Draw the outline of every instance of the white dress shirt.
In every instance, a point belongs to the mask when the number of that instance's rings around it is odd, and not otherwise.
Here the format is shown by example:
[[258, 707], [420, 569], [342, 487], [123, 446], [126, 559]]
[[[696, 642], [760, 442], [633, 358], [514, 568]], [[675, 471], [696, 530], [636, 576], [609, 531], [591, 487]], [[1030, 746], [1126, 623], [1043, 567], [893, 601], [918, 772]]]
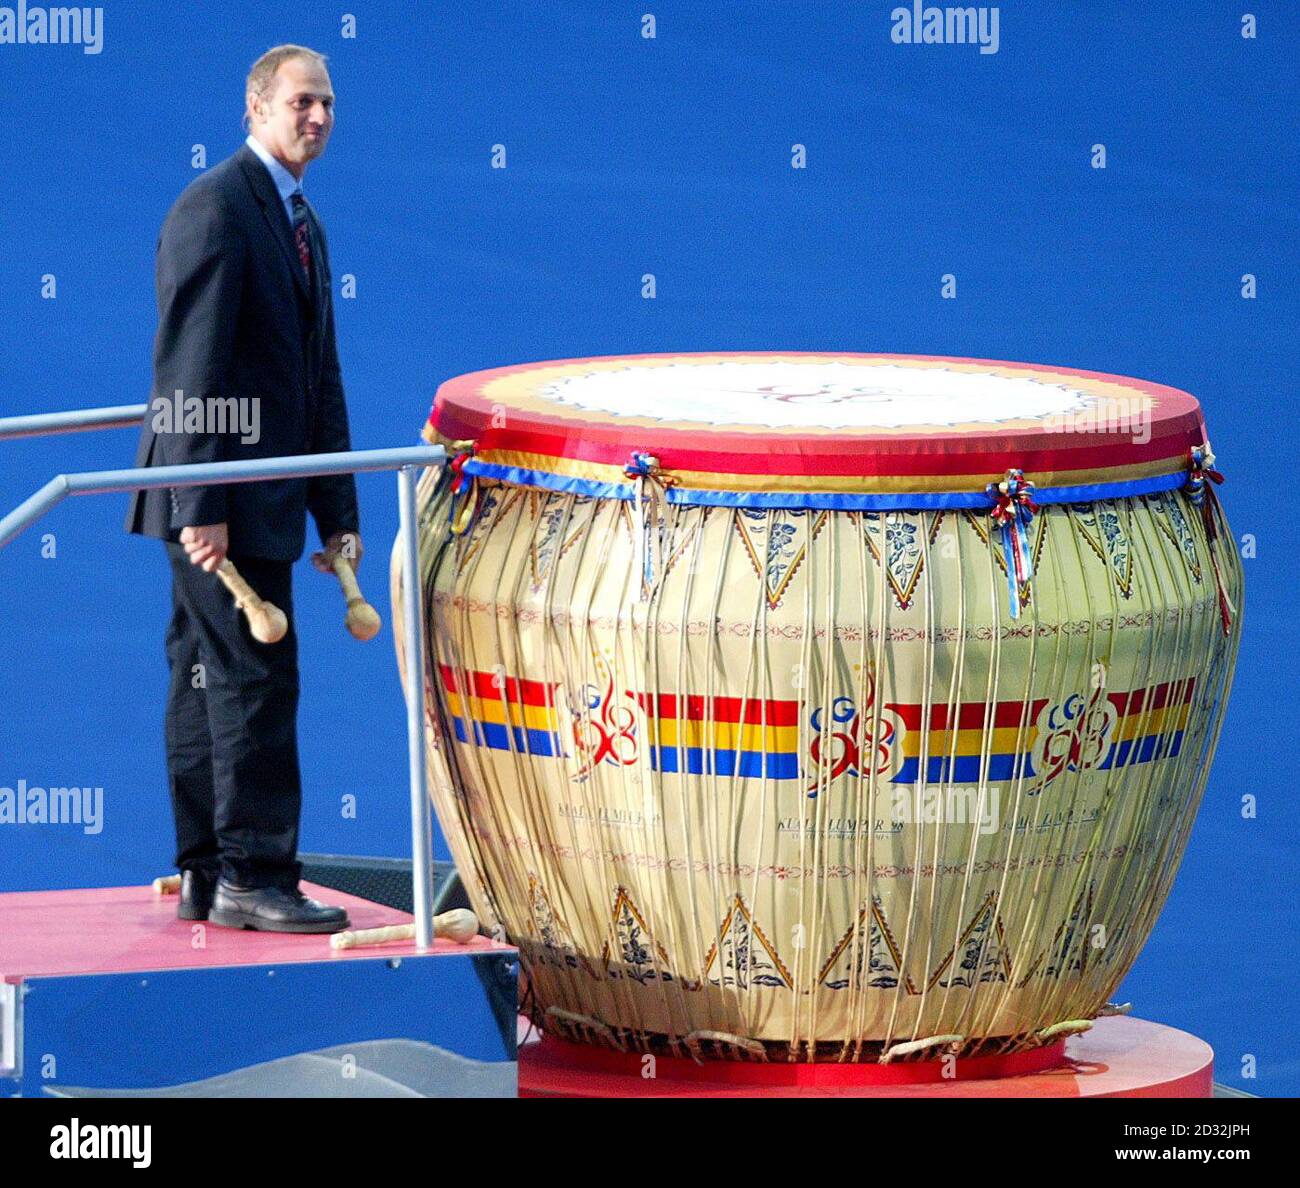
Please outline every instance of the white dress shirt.
[[296, 191], [301, 192], [301, 183], [251, 133], [246, 140], [246, 144], [261, 160], [267, 168], [276, 187], [291, 228], [294, 222], [291, 195]]

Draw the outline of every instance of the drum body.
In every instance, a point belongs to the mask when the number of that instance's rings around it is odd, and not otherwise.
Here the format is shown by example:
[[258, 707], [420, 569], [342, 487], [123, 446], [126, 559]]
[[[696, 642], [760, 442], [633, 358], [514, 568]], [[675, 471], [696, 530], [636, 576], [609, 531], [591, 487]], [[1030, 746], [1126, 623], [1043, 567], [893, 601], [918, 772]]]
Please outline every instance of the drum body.
[[[1170, 397], [1165, 421], [1181, 417], [1160, 482], [1120, 477], [1099, 484], [1039, 483], [1034, 510], [985, 490], [1023, 457], [1043, 460], [1010, 430], [984, 427], [1007, 468], [936, 475], [928, 461], [903, 476], [816, 476], [760, 475], [704, 487], [649, 426], [608, 414], [638, 441], [619, 492], [558, 466], [522, 468], [503, 446], [494, 464], [486, 424], [473, 458], [420, 484], [430, 771], [438, 816], [479, 913], [519, 946], [531, 993], [525, 1006], [546, 1031], [617, 1046], [746, 1058], [882, 1059], [1031, 1047], [1096, 1016], [1138, 954], [1169, 892], [1207, 776], [1234, 662], [1241, 606], [1240, 567], [1217, 501], [1187, 494], [1188, 449], [1203, 442], [1203, 425]], [[867, 356], [798, 356], [782, 385], [747, 383], [746, 408], [772, 400], [766, 390], [917, 407], [915, 394], [890, 389], [902, 365], [941, 388], [955, 367], [980, 376], [1001, 365]], [[792, 357], [680, 357], [669, 368], [721, 366], [725, 376]], [[454, 388], [433, 412], [439, 439], [467, 436]], [[775, 416], [834, 422], [836, 406], [782, 403]], [[850, 379], [809, 386], [807, 367], [852, 367]], [[1031, 383], [1088, 385], [1077, 373], [1034, 372]], [[599, 440], [598, 410], [583, 412], [597, 423], [568, 442]], [[400, 555], [394, 551], [394, 613], [400, 613]]]

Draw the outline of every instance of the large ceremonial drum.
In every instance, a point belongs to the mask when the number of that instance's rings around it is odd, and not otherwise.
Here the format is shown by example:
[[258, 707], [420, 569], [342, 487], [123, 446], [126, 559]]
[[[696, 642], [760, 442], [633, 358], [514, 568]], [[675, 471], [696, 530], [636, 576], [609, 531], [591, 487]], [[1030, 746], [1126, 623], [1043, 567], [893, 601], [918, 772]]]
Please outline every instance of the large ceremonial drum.
[[[1134, 961], [1170, 891], [1208, 775], [1235, 660], [1242, 602], [1240, 562], [1215, 492], [1218, 481], [1199, 405], [1189, 394], [1143, 381], [1062, 368], [957, 358], [788, 353], [624, 356], [530, 364], [463, 375], [440, 386], [425, 435], [454, 458], [420, 483], [420, 548], [427, 659], [423, 677], [435, 808], [476, 910], [519, 949], [528, 985], [523, 1007], [547, 1033], [616, 1047], [745, 1059], [885, 1061], [1027, 1049], [1088, 1026]], [[393, 609], [400, 616], [403, 566], [393, 551]]]

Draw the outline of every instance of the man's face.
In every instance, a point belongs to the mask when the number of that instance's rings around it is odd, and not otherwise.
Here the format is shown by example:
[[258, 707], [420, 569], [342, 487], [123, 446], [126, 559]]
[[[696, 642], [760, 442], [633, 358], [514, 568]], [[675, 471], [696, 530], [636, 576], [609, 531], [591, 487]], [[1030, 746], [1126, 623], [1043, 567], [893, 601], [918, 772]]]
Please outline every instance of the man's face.
[[259, 141], [296, 176], [300, 177], [307, 164], [323, 153], [334, 122], [334, 96], [328, 73], [324, 67], [309, 59], [293, 58], [281, 63], [277, 71], [275, 89], [267, 100], [252, 100], [252, 131]]

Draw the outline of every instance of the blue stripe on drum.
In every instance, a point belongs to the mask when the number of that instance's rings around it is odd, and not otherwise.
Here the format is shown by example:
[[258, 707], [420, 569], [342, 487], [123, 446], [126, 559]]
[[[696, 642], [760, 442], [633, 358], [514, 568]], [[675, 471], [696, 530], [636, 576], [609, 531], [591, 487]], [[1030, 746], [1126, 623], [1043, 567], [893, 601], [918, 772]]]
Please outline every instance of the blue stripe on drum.
[[515, 485], [541, 488], [568, 494], [574, 494], [598, 498], [611, 498], [630, 500], [634, 498], [634, 488], [628, 484], [610, 483], [568, 476], [562, 476], [543, 471], [486, 463], [470, 457], [463, 465], [462, 474], [490, 478]]
[[1174, 758], [1178, 756], [1183, 738], [1183, 731], [1179, 730], [1172, 735], [1150, 735], [1138, 740], [1126, 740], [1118, 744], [1104, 762], [1098, 766], [1102, 769], [1150, 762], [1155, 759]]
[[[992, 502], [986, 492], [872, 493], [710, 491], [671, 487], [664, 492], [669, 503], [687, 506], [711, 506], [745, 508], [840, 510], [910, 510], [989, 509]], [[462, 473], [517, 485], [594, 498], [634, 500], [636, 486], [557, 475], [543, 471], [488, 463], [472, 458], [465, 462]], [[1101, 499], [1128, 498], [1180, 488], [1187, 484], [1187, 470], [1179, 470], [1174, 473], [1120, 482], [1058, 487], [1035, 487], [1032, 498], [1040, 505], [1088, 502]]]
[[[954, 756], [931, 756], [927, 762], [925, 779], [926, 783], [950, 782], [974, 784], [980, 782], [982, 760], [980, 755]], [[1007, 781], [1017, 779], [1023, 774], [1026, 779], [1034, 775], [1032, 763], [1028, 755], [996, 754], [989, 755], [987, 781]], [[920, 760], [914, 757], [906, 759], [891, 782], [905, 784], [917, 784], [920, 771]], [[1023, 758], [1023, 767], [1019, 762]]]
[[[982, 759], [979, 755], [959, 756], [932, 756], [927, 761], [925, 779], [927, 783], [979, 783], [982, 778], [991, 782], [1034, 778], [1037, 774], [1029, 755], [995, 754], [989, 756], [987, 776], [981, 772]], [[1136, 740], [1125, 740], [1112, 747], [1104, 760], [1096, 766], [1096, 770], [1106, 770], [1178, 757], [1183, 739], [1183, 730], [1171, 734], [1152, 734]], [[913, 757], [905, 760], [891, 783], [914, 784], [919, 781], [920, 759]]]
[[[766, 753], [754, 751], [717, 750], [694, 747], [651, 748], [651, 768], [668, 774], [681, 772], [680, 755], [685, 755], [687, 773], [695, 775], [710, 774], [756, 778], [793, 779], [800, 776], [798, 753]], [[763, 765], [766, 757], [766, 773]]]
[[[558, 737], [552, 732], [515, 726], [508, 728], [503, 724], [474, 721], [475, 744], [493, 749], [510, 750], [542, 756], [555, 757], [563, 754], [558, 742]], [[463, 719], [454, 716], [452, 720], [455, 737], [461, 744], [469, 741]]]

